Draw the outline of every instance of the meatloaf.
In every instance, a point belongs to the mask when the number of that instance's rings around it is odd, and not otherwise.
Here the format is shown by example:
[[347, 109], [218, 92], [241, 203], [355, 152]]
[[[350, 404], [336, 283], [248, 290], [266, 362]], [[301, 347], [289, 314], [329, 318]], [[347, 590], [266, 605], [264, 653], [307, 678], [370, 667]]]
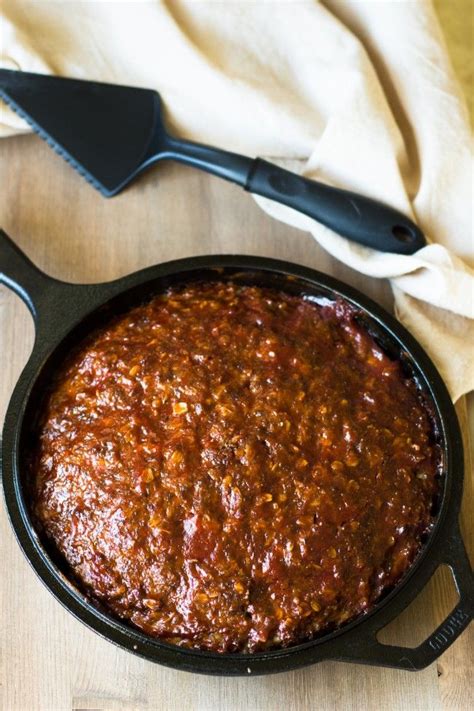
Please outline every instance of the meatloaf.
[[154, 637], [176, 645], [219, 652], [254, 652], [293, 645], [323, 634], [368, 611], [408, 570], [433, 524], [433, 504], [439, 489], [440, 454], [430, 413], [416, 385], [361, 326], [355, 309], [341, 299], [320, 305], [302, 297], [271, 289], [220, 281], [174, 287], [115, 319], [89, 336], [67, 359], [51, 386], [35, 433], [30, 466], [33, 483], [33, 517], [41, 535], [60, 553], [76, 586], [110, 613]]

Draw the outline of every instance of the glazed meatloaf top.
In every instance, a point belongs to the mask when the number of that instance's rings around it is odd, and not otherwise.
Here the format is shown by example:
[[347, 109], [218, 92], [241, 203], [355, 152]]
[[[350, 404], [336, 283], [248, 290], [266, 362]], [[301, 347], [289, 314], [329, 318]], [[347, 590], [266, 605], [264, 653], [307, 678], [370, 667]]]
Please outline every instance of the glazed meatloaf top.
[[404, 375], [399, 362], [391, 360], [357, 321], [355, 309], [340, 300], [322, 306], [301, 297], [266, 288], [217, 281], [174, 288], [117, 318], [93, 334], [70, 356], [51, 387], [36, 432], [31, 465], [34, 519], [39, 530], [61, 553], [76, 585], [110, 612], [155, 637], [181, 646], [223, 652], [251, 652], [292, 645], [320, 635], [371, 609], [384, 592], [392, 588], [411, 565], [433, 523], [432, 505], [439, 486], [440, 455], [428, 410], [413, 380]]

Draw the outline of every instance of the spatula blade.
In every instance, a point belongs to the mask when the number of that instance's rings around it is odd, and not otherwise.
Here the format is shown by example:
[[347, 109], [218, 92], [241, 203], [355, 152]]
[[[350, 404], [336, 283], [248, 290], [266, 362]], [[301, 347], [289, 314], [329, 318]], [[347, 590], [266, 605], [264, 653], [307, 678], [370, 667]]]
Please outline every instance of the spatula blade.
[[10, 70], [0, 69], [0, 96], [14, 110], [71, 165], [105, 196], [109, 197], [117, 193], [144, 167], [154, 138], [160, 115], [160, 101], [158, 93], [152, 90], [49, 76]]

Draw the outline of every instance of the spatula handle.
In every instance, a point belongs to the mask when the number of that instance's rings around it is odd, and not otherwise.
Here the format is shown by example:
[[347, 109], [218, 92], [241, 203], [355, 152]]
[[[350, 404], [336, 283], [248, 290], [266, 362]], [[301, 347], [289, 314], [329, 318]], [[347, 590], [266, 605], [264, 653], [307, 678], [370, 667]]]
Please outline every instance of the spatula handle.
[[359, 194], [336, 188], [302, 177], [258, 158], [254, 161], [245, 186], [246, 190], [286, 205], [314, 219], [341, 235], [361, 244], [380, 251], [404, 254], [412, 254], [426, 244], [425, 237], [416, 224], [403, 214], [389, 206]]
[[286, 205], [312, 218], [341, 235], [360, 244], [380, 251], [411, 255], [426, 244], [424, 235], [414, 222], [400, 212], [384, 204], [359, 194], [336, 188], [305, 178], [259, 158], [253, 159], [209, 146], [181, 140], [168, 136], [165, 149], [160, 151], [159, 157], [179, 161], [213, 174], [240, 185], [246, 190]]
[[163, 135], [159, 135], [159, 151], [156, 155], [160, 159], [167, 159], [179, 162], [196, 168], [239, 185], [245, 188], [248, 177], [252, 169], [254, 161], [249, 157], [207, 145], [183, 140], [167, 135], [163, 147]]

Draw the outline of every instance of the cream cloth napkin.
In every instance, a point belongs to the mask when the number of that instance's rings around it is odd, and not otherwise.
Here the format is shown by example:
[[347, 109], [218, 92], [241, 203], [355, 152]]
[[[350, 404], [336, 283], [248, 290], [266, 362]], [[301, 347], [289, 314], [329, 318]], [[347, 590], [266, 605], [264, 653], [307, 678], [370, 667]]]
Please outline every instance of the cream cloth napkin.
[[[367, 275], [391, 279], [397, 315], [429, 352], [444, 377], [454, 400], [474, 387], [474, 256], [472, 226], [472, 169], [468, 117], [431, 3], [426, 0], [336, 0], [193, 2], [64, 2], [4, 0], [0, 14], [0, 59], [5, 67], [157, 88], [165, 100], [170, 124], [178, 135], [252, 155], [266, 156], [310, 177], [381, 199], [415, 218], [432, 243], [413, 256], [385, 254], [353, 244], [310, 219], [271, 201], [256, 197], [261, 207], [274, 217], [309, 232], [333, 256]], [[0, 116], [0, 136], [27, 129], [19, 119], [4, 108]]]

